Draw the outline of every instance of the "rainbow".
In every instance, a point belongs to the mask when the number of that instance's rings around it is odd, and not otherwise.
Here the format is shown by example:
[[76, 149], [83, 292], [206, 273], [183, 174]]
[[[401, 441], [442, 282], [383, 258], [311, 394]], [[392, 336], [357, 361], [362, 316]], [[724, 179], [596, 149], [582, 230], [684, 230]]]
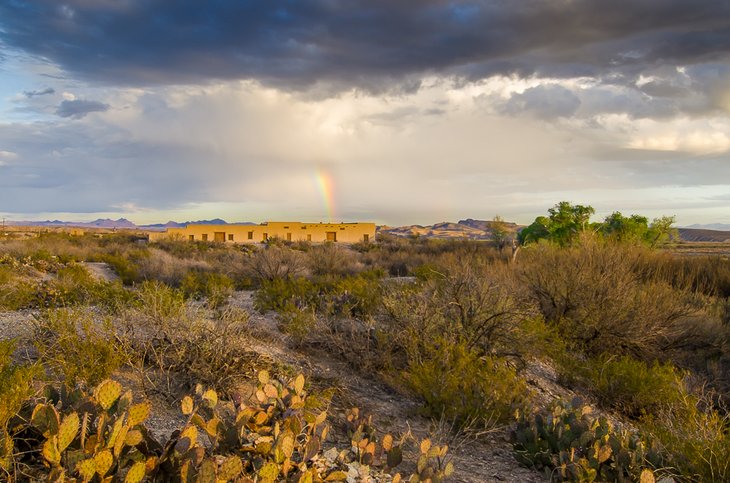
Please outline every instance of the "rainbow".
[[320, 167], [316, 174], [316, 180], [328, 218], [327, 222], [332, 222], [335, 220], [334, 205], [334, 188], [333, 179], [330, 172], [325, 169]]

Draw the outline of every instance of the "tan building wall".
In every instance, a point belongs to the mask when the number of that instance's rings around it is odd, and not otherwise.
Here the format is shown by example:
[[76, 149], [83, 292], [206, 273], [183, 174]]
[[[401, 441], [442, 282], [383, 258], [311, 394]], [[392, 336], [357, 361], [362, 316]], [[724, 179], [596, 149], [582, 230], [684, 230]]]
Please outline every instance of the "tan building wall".
[[150, 241], [166, 238], [175, 238], [193, 241], [205, 241], [244, 244], [249, 243], [260, 243], [274, 237], [287, 241], [301, 241], [322, 242], [329, 241], [345, 243], [354, 243], [366, 241], [374, 241], [376, 228], [374, 223], [312, 223], [290, 222], [268, 222], [258, 225], [191, 225], [181, 228], [171, 228], [164, 232], [150, 232]]

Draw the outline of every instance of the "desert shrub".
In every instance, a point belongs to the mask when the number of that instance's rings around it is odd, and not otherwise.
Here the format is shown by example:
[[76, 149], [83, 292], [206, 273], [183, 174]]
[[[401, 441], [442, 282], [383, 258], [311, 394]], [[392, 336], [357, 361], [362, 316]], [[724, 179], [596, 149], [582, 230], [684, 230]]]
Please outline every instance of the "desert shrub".
[[303, 255], [299, 252], [285, 247], [279, 246], [275, 245], [268, 245], [264, 248], [257, 251], [248, 259], [248, 271], [251, 275], [251, 278], [258, 283], [268, 280], [283, 279], [290, 278], [302, 273], [306, 267]]
[[483, 352], [498, 355], [510, 354], [519, 356], [514, 350], [520, 320], [532, 315], [529, 304], [523, 303], [507, 275], [504, 266], [491, 264], [477, 256], [462, 257], [445, 257], [435, 271], [436, 275], [423, 283], [407, 286], [392, 286], [385, 293], [383, 303], [389, 319], [403, 334], [404, 349], [411, 354], [417, 354], [427, 349], [433, 339], [446, 336], [466, 343], [469, 348], [477, 348]]
[[643, 415], [652, 414], [661, 407], [679, 402], [684, 394], [681, 374], [670, 364], [661, 364], [655, 361], [652, 365], [628, 356], [616, 357], [604, 356], [588, 363], [587, 376], [591, 390], [595, 393], [599, 401], [603, 406], [616, 409], [629, 416], [635, 418]]
[[183, 259], [195, 259], [206, 254], [214, 248], [211, 243], [199, 241], [190, 242], [180, 236], [179, 238], [167, 237], [157, 240], [150, 244], [151, 247], [162, 250], [176, 258]]
[[[131, 285], [142, 280], [139, 270], [139, 268], [135, 261], [124, 255], [116, 253], [106, 253], [99, 257], [100, 261], [105, 262], [110, 265], [125, 285]], [[136, 259], [140, 257], [144, 252], [137, 252], [137, 256], [133, 258]]]
[[19, 430], [16, 424], [11, 424], [11, 419], [18, 419], [16, 416], [27, 398], [34, 394], [35, 390], [33, 383], [43, 370], [38, 364], [28, 365], [18, 365], [13, 362], [12, 357], [15, 347], [15, 340], [0, 340], [0, 478], [10, 476], [15, 464], [15, 445], [13, 440]]
[[261, 286], [256, 293], [255, 306], [259, 311], [274, 310], [280, 312], [287, 312], [293, 307], [300, 309], [309, 309], [329, 317], [357, 317], [362, 318], [373, 314], [381, 304], [381, 296], [379, 272], [375, 271], [368, 271], [360, 274], [333, 280], [327, 278], [313, 281], [305, 278], [276, 279], [262, 282]]
[[642, 281], [635, 271], [637, 260], [645, 249], [634, 246], [603, 242], [584, 236], [580, 242], [568, 248], [559, 248], [545, 243], [524, 250], [520, 264], [520, 272], [522, 279], [547, 322], [556, 326], [563, 338], [575, 348], [591, 355], [597, 355], [605, 352], [630, 355], [647, 360], [656, 359], [663, 351], [680, 343], [691, 329], [688, 319], [701, 313], [705, 300], [695, 295], [689, 287], [677, 288], [662, 280]]
[[67, 384], [72, 386], [78, 383], [84, 383], [91, 386], [110, 376], [114, 371], [120, 367], [125, 359], [125, 354], [122, 346], [116, 339], [111, 319], [107, 318], [96, 320], [91, 310], [78, 308], [66, 309], [46, 310], [37, 320], [34, 332], [34, 343], [40, 355], [40, 360], [54, 373], [63, 377]]
[[0, 264], [0, 286], [4, 286], [14, 280], [15, 275], [11, 266]]
[[132, 290], [124, 287], [121, 281], [113, 282], [100, 282], [93, 285], [90, 289], [89, 298], [88, 302], [108, 313], [115, 314], [119, 314], [136, 303], [137, 299], [136, 293]]
[[57, 270], [55, 280], [39, 284], [37, 293], [38, 305], [44, 307], [53, 307], [66, 306], [85, 303], [89, 303], [93, 301], [93, 293], [98, 283], [91, 275], [84, 266], [77, 264], [69, 264]]
[[281, 331], [291, 337], [292, 341], [297, 345], [301, 345], [306, 340], [312, 336], [312, 332], [317, 324], [317, 317], [315, 313], [312, 309], [300, 309], [292, 304], [277, 314], [277, 321]]
[[182, 290], [170, 287], [158, 281], [146, 281], [141, 284], [137, 293], [139, 310], [148, 317], [157, 322], [182, 319], [186, 316], [187, 308]]
[[[143, 376], [145, 391], [159, 393], [167, 397], [175, 397], [183, 390], [188, 390], [199, 382], [215, 388], [228, 395], [238, 379], [251, 375], [259, 358], [258, 354], [249, 349], [248, 330], [248, 315], [245, 311], [228, 308], [222, 311], [216, 320], [203, 319], [191, 312], [175, 317], [145, 310], [127, 313], [125, 318], [119, 322], [126, 350], [130, 355], [130, 362]], [[181, 300], [181, 292], [167, 288], [175, 291], [177, 300]], [[179, 310], [180, 305], [175, 305], [174, 313]]]
[[640, 276], [645, 280], [650, 279], [662, 278], [679, 287], [690, 285], [693, 290], [702, 292], [707, 295], [712, 295], [722, 297], [730, 297], [730, 258], [719, 256], [678, 256], [668, 252], [650, 252], [640, 259], [637, 269]]
[[320, 277], [328, 276], [331, 277], [337, 277], [354, 274], [357, 270], [357, 262], [356, 257], [357, 253], [342, 247], [333, 243], [326, 243], [315, 246], [312, 246], [307, 255], [307, 265], [312, 275]]
[[293, 306], [298, 308], [311, 307], [316, 307], [318, 302], [319, 292], [319, 288], [312, 282], [305, 278], [296, 278], [290, 279], [274, 278], [274, 279], [262, 281], [260, 288], [256, 291], [254, 303], [256, 310], [263, 312], [270, 310], [280, 312], [288, 310]]
[[648, 414], [641, 420], [642, 428], [654, 436], [662, 447], [666, 456], [668, 466], [675, 468], [681, 481], [723, 482], [730, 480], [730, 416], [726, 413], [722, 413], [712, 408], [711, 402], [707, 397], [684, 393], [679, 402], [669, 405], [665, 405], [653, 414]]
[[369, 271], [353, 276], [341, 278], [334, 283], [321, 285], [319, 307], [319, 311], [329, 316], [365, 318], [374, 314], [382, 304], [380, 280], [378, 272]]
[[41, 369], [38, 365], [20, 365], [15, 363], [12, 357], [16, 347], [16, 340], [0, 340], [0, 460], [2, 460], [4, 447], [2, 439], [4, 433], [11, 418], [19, 411], [23, 401], [34, 393], [33, 380], [40, 375]]
[[34, 307], [37, 300], [37, 283], [27, 278], [21, 277], [16, 277], [11, 274], [8, 277], [8, 282], [0, 284], [0, 309], [7, 310], [17, 310]]
[[197, 298], [206, 298], [209, 308], [215, 309], [223, 306], [228, 299], [232, 295], [234, 288], [234, 283], [230, 278], [223, 274], [212, 272], [189, 271], [182, 280], [181, 289], [186, 297]]
[[137, 261], [138, 275], [142, 280], [155, 280], [160, 281], [172, 286], [179, 287], [187, 273], [193, 270], [205, 271], [210, 267], [206, 262], [194, 259], [178, 258], [164, 251], [154, 248], [150, 248], [147, 252], [146, 256], [141, 258]]
[[603, 416], [593, 416], [591, 408], [578, 400], [571, 403], [559, 401], [546, 411], [535, 414], [520, 414], [511, 438], [516, 458], [524, 465], [545, 473], [551, 481], [573, 481], [580, 482], [603, 481], [639, 481], [643, 482], [654, 481], [654, 468], [661, 467], [663, 463], [659, 448], [645, 437], [621, 427], [616, 427]]
[[432, 341], [432, 349], [419, 360], [410, 360], [404, 375], [409, 387], [424, 400], [426, 413], [431, 416], [438, 417], [442, 416], [459, 424], [476, 424], [489, 426], [495, 423], [504, 423], [508, 421], [515, 410], [526, 404], [529, 394], [526, 384], [503, 359], [481, 355], [464, 343], [454, 344], [441, 338]]

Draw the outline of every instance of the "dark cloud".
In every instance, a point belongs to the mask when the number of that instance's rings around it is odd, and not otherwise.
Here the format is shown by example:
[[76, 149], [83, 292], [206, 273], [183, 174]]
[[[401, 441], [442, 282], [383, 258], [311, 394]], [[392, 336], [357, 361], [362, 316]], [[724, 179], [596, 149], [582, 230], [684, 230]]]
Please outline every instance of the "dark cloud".
[[521, 112], [527, 112], [532, 114], [539, 118], [548, 119], [560, 117], [570, 117], [577, 111], [581, 104], [580, 99], [570, 90], [561, 86], [555, 85], [544, 85], [526, 89], [523, 93], [512, 95], [508, 101], [502, 106], [502, 112], [510, 114], [515, 114]]
[[77, 100], [63, 100], [56, 111], [56, 114], [61, 117], [77, 119], [82, 118], [88, 114], [94, 112], [103, 112], [108, 110], [110, 106], [101, 102], [79, 99]]
[[47, 58], [82, 78], [118, 85], [141, 85], [198, 82], [210, 79], [256, 79], [270, 85], [294, 89], [310, 88], [320, 82], [341, 88], [354, 86], [370, 90], [385, 89], [429, 73], [479, 78], [495, 74], [613, 77], [631, 81], [646, 69], [658, 65], [683, 65], [727, 60], [730, 49], [730, 2], [726, 0], [524, 0], [458, 1], [436, 0], [411, 1], [401, 0], [307, 0], [295, 2], [259, 1], [128, 0], [123, 2], [71, 0], [62, 5], [54, 0], [1, 2], [0, 7], [0, 39], [10, 47]]
[[54, 88], [49, 87], [47, 88], [42, 90], [24, 91], [24, 95], [28, 98], [32, 98], [34, 97], [46, 95], [53, 94], [56, 92]]

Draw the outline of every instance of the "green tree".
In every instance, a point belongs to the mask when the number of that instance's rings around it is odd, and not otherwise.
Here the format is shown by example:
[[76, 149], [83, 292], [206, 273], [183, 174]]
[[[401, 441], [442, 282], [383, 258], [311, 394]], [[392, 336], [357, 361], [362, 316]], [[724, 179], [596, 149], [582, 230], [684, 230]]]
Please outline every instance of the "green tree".
[[507, 244], [509, 240], [509, 231], [506, 223], [500, 215], [495, 215], [490, 225], [493, 240], [497, 248], [501, 252]]
[[613, 239], [620, 242], [627, 242], [642, 243], [646, 242], [649, 229], [648, 219], [643, 216], [634, 214], [629, 217], [625, 217], [621, 213], [617, 211], [606, 217], [603, 223], [599, 225], [598, 231], [607, 238]]
[[519, 239], [522, 244], [534, 242], [540, 239], [547, 239], [560, 245], [565, 246], [570, 244], [574, 241], [578, 234], [588, 228], [590, 216], [595, 213], [594, 207], [577, 204], [575, 205], [563, 200], [548, 210], [549, 217], [539, 217], [529, 226], [521, 231]]
[[675, 216], [663, 216], [659, 218], [655, 218], [649, 226], [646, 236], [647, 243], [652, 247], [653, 247], [671, 240], [677, 238], [678, 234], [676, 229], [671, 227], [675, 222]]
[[536, 218], [533, 223], [519, 232], [518, 236], [518, 240], [520, 244], [524, 245], [536, 242], [542, 239], [548, 239], [550, 235], [548, 227], [549, 221], [547, 217], [541, 216]]

